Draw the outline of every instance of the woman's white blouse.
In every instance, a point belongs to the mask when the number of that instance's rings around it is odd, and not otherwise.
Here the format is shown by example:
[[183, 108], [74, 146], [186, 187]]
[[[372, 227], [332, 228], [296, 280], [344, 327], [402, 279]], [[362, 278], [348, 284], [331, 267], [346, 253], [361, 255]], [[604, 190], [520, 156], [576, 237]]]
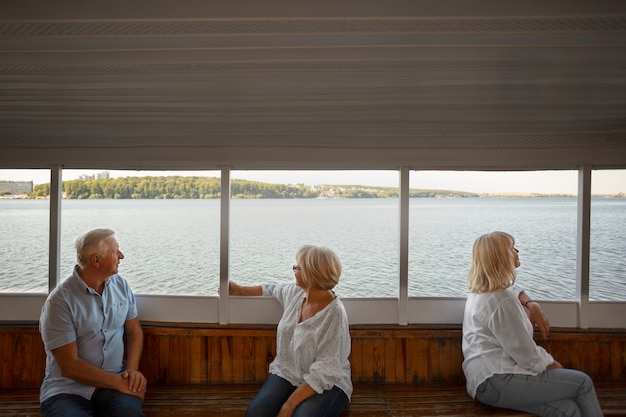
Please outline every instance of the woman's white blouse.
[[351, 350], [351, 344], [347, 316], [342, 302], [336, 298], [314, 316], [298, 324], [306, 293], [295, 284], [262, 284], [263, 295], [274, 297], [283, 307], [283, 314], [277, 328], [276, 357], [270, 365], [269, 372], [285, 379], [296, 387], [306, 382], [319, 394], [337, 385], [350, 399], [352, 393], [351, 370], [348, 358]]
[[522, 374], [535, 375], [544, 371], [554, 360], [552, 356], [534, 342], [532, 325], [517, 296], [516, 292], [512, 289], [486, 293], [470, 293], [467, 298], [464, 315], [462, 348], [464, 356], [463, 369], [467, 382], [467, 391], [473, 398], [479, 385], [494, 374]]

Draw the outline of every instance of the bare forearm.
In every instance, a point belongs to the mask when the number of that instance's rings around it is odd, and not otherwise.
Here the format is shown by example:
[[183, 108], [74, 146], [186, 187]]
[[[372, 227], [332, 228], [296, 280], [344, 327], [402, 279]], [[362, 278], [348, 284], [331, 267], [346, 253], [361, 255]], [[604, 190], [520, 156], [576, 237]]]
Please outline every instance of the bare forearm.
[[138, 319], [137, 318], [126, 321], [125, 325], [126, 343], [126, 350], [127, 354], [126, 367], [122, 375], [126, 383], [127, 388], [138, 396], [144, 395], [147, 385], [147, 381], [144, 375], [138, 369], [143, 347], [143, 331]]
[[263, 295], [262, 288], [260, 285], [250, 286], [244, 286], [240, 285], [233, 281], [229, 281], [229, 295], [240, 296], [259, 296]]
[[124, 377], [125, 372], [120, 374], [104, 370], [81, 359], [78, 359], [65, 364], [62, 370], [63, 376], [72, 379], [81, 384], [98, 388], [103, 388], [114, 389], [123, 393], [136, 396], [143, 400], [145, 393], [145, 381], [142, 377], [143, 385], [135, 384], [129, 384], [129, 377], [127, 373]]
[[84, 360], [78, 358], [71, 361], [65, 362], [61, 368], [62, 374], [65, 377], [85, 385], [101, 388], [109, 388], [116, 389], [122, 380], [122, 376], [116, 373], [104, 370]]
[[529, 303], [534, 302], [526, 293], [525, 291], [524, 291], [520, 293], [518, 298], [519, 298], [521, 304], [527, 308]]
[[298, 405], [308, 398], [315, 394], [315, 392], [306, 382], [297, 388], [291, 395], [283, 405], [277, 417], [291, 417]]
[[143, 348], [143, 331], [136, 331], [127, 335], [127, 343], [126, 347], [127, 351], [126, 368], [127, 369], [139, 370], [139, 364]]
[[531, 299], [532, 298], [525, 293], [527, 292], [521, 292], [519, 295], [520, 302], [528, 311], [529, 318], [534, 327], [538, 328], [541, 332], [544, 339], [548, 338], [550, 330], [550, 326], [549, 322], [542, 309], [539, 303]]
[[[105, 388], [114, 389], [124, 393], [134, 395], [142, 399], [145, 394], [145, 378], [137, 371], [133, 371], [129, 372], [125, 371], [120, 374], [105, 370], [79, 357], [76, 342], [71, 342], [52, 351], [61, 371], [62, 376], [73, 380], [84, 385], [100, 388]], [[133, 383], [128, 383], [131, 378]]]

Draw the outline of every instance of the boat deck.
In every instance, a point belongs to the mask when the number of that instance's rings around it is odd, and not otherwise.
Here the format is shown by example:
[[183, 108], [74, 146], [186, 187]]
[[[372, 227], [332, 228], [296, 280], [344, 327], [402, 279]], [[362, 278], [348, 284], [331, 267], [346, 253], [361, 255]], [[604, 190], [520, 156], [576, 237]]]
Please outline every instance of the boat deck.
[[[529, 414], [485, 406], [470, 398], [462, 385], [418, 384], [360, 384], [355, 386], [352, 402], [341, 417], [388, 417], [463, 416], [530, 416]], [[144, 405], [144, 411], [147, 417], [201, 417], [205, 416], [220, 417], [242, 417], [249, 402], [260, 387], [256, 384], [229, 384], [225, 385], [192, 385], [158, 386], [149, 388]], [[40, 417], [38, 397], [38, 390], [0, 390], [0, 417]], [[626, 416], [626, 382], [622, 384], [600, 385], [596, 387], [605, 416], [615, 417]]]

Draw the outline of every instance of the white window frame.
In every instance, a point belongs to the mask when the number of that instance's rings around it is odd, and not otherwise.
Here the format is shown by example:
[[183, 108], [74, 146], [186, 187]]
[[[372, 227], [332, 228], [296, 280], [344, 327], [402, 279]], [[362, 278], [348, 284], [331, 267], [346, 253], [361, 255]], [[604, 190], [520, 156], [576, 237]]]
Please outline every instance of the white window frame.
[[[137, 295], [141, 321], [181, 323], [257, 324], [274, 324], [278, 322], [281, 312], [280, 306], [273, 300], [265, 297], [233, 297], [227, 295], [228, 277], [230, 210], [230, 167], [221, 167], [221, 181], [222, 191], [220, 229], [220, 291], [218, 296]], [[433, 324], [460, 325], [462, 321], [465, 297], [408, 297], [408, 281], [409, 167], [400, 167], [399, 171], [400, 181], [398, 298], [343, 298], [351, 324]], [[589, 301], [590, 216], [591, 200], [591, 166], [581, 166], [578, 171], [578, 195], [576, 301], [541, 300], [543, 310], [549, 316], [552, 327], [581, 328], [626, 328], [626, 302]], [[54, 288], [60, 280], [60, 231], [62, 166], [55, 166], [51, 170], [49, 289]], [[0, 297], [0, 321], [37, 321], [47, 294], [15, 293], [2, 293]]]

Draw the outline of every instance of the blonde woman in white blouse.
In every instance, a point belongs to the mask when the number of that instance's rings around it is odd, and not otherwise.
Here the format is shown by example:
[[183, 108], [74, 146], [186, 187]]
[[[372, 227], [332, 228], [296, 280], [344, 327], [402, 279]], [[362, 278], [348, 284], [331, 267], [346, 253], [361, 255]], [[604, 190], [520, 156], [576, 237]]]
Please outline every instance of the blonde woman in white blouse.
[[520, 264], [514, 238], [509, 233], [493, 232], [479, 237], [473, 245], [473, 259], [468, 279], [470, 293], [465, 306], [462, 347], [464, 356], [463, 369], [467, 382], [468, 393], [482, 403], [498, 407], [518, 410], [541, 416], [599, 417], [603, 416], [591, 379], [585, 373], [570, 369], [565, 369], [547, 352], [535, 343], [533, 337], [533, 326], [513, 287], [516, 277], [516, 269]]
[[351, 348], [351, 344], [347, 316], [342, 302], [335, 296], [333, 289], [338, 283], [341, 272], [341, 262], [332, 250], [321, 246], [305, 245], [296, 252], [296, 263], [293, 267], [295, 284], [264, 284], [253, 286], [242, 286], [229, 281], [229, 294], [244, 296], [271, 296], [281, 304], [284, 311], [277, 328], [276, 357], [269, 367], [269, 378], [248, 406], [246, 417], [338, 417], [347, 405], [352, 394], [351, 369], [348, 358]]

